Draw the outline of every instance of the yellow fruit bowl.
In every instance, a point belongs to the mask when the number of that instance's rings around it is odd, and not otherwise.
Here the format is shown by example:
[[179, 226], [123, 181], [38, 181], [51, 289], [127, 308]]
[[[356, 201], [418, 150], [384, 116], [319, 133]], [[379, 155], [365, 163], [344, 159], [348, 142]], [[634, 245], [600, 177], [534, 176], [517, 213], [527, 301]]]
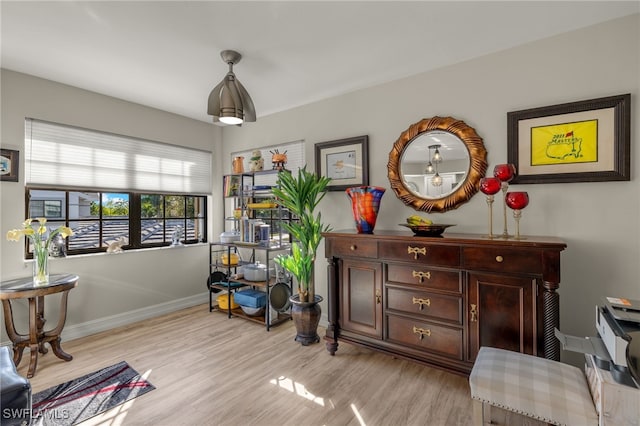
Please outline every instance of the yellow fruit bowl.
[[428, 236], [432, 237], [437, 236], [441, 236], [445, 229], [456, 225], [450, 224], [442, 224], [420, 225], [413, 225], [405, 223], [400, 225], [409, 228], [413, 231], [415, 235], [422, 236]]

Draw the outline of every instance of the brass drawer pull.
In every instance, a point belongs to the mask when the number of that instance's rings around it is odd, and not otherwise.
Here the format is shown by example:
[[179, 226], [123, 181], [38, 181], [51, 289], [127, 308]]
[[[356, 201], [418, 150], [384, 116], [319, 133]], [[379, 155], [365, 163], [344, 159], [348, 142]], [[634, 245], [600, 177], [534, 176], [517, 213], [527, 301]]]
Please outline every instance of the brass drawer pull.
[[417, 260], [418, 258], [418, 254], [426, 255], [426, 247], [421, 247], [423, 248], [417, 247], [413, 247], [409, 246], [407, 247], [408, 251], [408, 254], [414, 254], [414, 260]]
[[429, 270], [428, 272], [416, 271], [415, 270], [411, 272], [414, 278], [419, 278], [419, 282], [422, 283], [423, 283], [424, 278], [429, 279], [430, 279], [430, 275], [431, 277]]
[[357, 248], [357, 246], [355, 245], [351, 245], [350, 248], [351, 251], [355, 251]]
[[476, 322], [477, 320], [477, 305], [475, 304], [471, 304], [470, 315], [470, 322]]
[[423, 340], [424, 336], [430, 337], [431, 335], [431, 330], [429, 329], [425, 329], [414, 326], [413, 327], [413, 331], [415, 334], [419, 334], [420, 341], [421, 340]]
[[429, 307], [430, 305], [430, 299], [425, 299], [413, 297], [413, 304], [418, 304], [420, 310], [423, 310], [424, 305], [425, 306]]
[[495, 259], [498, 263], [502, 263], [504, 260], [504, 258], [502, 256], [498, 255], [498, 257], [497, 255]]

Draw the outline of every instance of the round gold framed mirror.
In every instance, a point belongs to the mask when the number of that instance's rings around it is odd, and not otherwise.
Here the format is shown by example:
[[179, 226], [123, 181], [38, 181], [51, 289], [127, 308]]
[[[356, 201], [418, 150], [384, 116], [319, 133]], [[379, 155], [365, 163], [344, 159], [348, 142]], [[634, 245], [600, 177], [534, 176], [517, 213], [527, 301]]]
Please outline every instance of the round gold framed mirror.
[[419, 211], [432, 212], [443, 212], [457, 208], [468, 200], [478, 191], [480, 179], [485, 176], [487, 165], [486, 159], [487, 153], [482, 139], [474, 129], [462, 121], [451, 117], [437, 117], [427, 118], [413, 124], [401, 134], [394, 144], [389, 156], [388, 171], [388, 179], [397, 197], [407, 205]]

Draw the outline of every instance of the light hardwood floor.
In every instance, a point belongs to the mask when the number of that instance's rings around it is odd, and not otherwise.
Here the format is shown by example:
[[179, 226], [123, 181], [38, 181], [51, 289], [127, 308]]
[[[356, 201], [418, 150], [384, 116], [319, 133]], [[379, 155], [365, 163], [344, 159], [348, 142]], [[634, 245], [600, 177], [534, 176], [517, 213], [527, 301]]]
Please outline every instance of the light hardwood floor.
[[[222, 313], [208, 311], [208, 306], [201, 305], [167, 315], [72, 341], [62, 342], [63, 349], [75, 357], [71, 362], [63, 362], [50, 352], [40, 356], [37, 372], [31, 382], [34, 393], [109, 365], [124, 360], [156, 386], [155, 390], [82, 424], [121, 425], [263, 425], [368, 425], [471, 425], [472, 407], [467, 378], [342, 343], [333, 358], [326, 351], [324, 343], [304, 347], [293, 341], [295, 331], [291, 320], [268, 331], [261, 325], [238, 318], [229, 319]], [[26, 376], [29, 355], [25, 352], [19, 371]]]

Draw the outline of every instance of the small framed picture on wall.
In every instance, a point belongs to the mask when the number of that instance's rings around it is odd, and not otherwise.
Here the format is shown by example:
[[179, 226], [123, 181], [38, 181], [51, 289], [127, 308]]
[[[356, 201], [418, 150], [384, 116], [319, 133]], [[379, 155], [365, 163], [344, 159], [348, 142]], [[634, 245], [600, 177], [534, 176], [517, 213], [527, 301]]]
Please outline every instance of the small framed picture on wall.
[[7, 181], [18, 182], [19, 174], [19, 151], [6, 149], [1, 149], [0, 158], [0, 181]]
[[343, 191], [350, 187], [368, 185], [368, 136], [365, 135], [356, 137], [320, 143], [315, 144], [315, 151], [316, 173], [322, 176], [328, 177], [332, 179], [327, 189], [330, 191]]

